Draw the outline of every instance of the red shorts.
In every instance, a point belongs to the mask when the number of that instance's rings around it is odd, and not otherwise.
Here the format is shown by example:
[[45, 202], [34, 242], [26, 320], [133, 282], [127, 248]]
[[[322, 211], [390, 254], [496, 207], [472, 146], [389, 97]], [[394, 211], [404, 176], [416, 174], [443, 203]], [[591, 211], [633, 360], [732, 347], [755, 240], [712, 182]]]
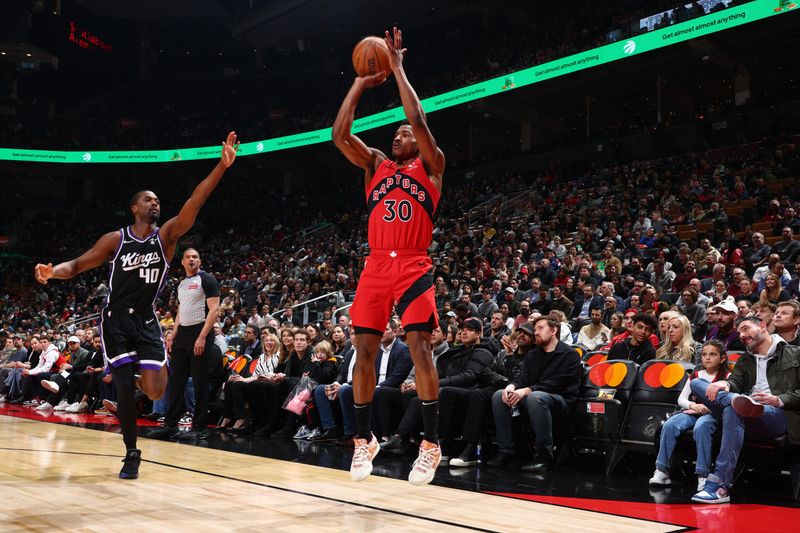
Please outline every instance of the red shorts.
[[431, 259], [423, 252], [415, 251], [372, 251], [365, 261], [365, 266], [358, 283], [355, 299], [350, 311], [352, 322], [357, 333], [369, 330], [382, 334], [389, 320], [393, 305], [397, 306], [397, 312], [405, 331], [420, 331], [431, 332], [438, 322], [433, 285], [433, 268]]

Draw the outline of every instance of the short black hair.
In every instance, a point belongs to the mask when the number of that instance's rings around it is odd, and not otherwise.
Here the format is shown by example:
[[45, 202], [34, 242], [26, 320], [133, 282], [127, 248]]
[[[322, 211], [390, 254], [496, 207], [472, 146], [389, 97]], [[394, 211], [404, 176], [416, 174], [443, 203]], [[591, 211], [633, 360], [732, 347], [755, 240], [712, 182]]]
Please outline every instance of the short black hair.
[[640, 312], [633, 315], [631, 319], [633, 324], [640, 322], [644, 323], [646, 326], [650, 326], [653, 331], [657, 331], [658, 325], [656, 319], [652, 315], [645, 313]]
[[131, 199], [130, 206], [132, 206], [136, 204], [145, 193], [150, 192], [149, 190], [141, 190], [137, 192], [136, 192]]
[[735, 322], [735, 328], [745, 322], [751, 322], [759, 326], [763, 324], [762, 320], [757, 317], [758, 316], [752, 315], [747, 316], [738, 318]]

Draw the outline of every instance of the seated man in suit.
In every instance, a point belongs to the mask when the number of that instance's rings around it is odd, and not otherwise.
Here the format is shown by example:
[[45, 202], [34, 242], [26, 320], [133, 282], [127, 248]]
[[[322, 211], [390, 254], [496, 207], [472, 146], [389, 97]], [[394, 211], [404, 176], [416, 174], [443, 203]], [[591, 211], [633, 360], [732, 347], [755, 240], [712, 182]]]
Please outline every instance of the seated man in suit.
[[[328, 386], [318, 385], [314, 391], [315, 403], [320, 413], [322, 432], [311, 441], [318, 442], [336, 440], [336, 423], [332, 410], [333, 403], [338, 401], [343, 421], [343, 434], [340, 440], [344, 443], [351, 441], [356, 432], [356, 419], [352, 383], [353, 371], [358, 354], [353, 347], [346, 354], [334, 383]], [[388, 323], [381, 339], [379, 355], [376, 359], [377, 391], [382, 386], [399, 387], [407, 377], [412, 368], [412, 362], [409, 347], [397, 335], [400, 325], [397, 320], [391, 319]]]

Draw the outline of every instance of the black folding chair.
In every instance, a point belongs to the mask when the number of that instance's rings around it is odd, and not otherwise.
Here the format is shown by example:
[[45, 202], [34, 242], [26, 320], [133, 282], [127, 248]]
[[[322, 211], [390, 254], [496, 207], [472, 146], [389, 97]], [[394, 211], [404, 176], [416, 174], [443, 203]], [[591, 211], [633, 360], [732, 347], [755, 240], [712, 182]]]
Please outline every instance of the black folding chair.
[[628, 451], [656, 454], [658, 447], [658, 438], [662, 424], [676, 408], [678, 398], [694, 366], [691, 362], [667, 360], [651, 360], [643, 364], [638, 370], [629, 405], [622, 427], [621, 436], [615, 444], [611, 457], [607, 464], [607, 474], [611, 473]]

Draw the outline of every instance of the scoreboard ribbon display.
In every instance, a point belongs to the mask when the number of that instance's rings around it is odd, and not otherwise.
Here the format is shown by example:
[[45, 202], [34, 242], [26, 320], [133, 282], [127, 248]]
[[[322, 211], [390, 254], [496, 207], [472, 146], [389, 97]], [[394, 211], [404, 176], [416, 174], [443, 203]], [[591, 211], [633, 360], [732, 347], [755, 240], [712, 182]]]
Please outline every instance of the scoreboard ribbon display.
[[[428, 113], [509, 91], [607, 63], [632, 57], [691, 39], [733, 28], [792, 11], [794, 5], [774, 0], [756, 0], [746, 4], [663, 28], [638, 36], [559, 59], [422, 100], [423, 109]], [[0, 160], [58, 163], [133, 163], [170, 162], [219, 158], [220, 146], [207, 146], [143, 151], [57, 151], [14, 148], [0, 148]], [[241, 144], [238, 156], [250, 156], [331, 141], [331, 127], [318, 130]], [[398, 122], [404, 118], [402, 106], [358, 119], [353, 124], [353, 132], [365, 131]]]

